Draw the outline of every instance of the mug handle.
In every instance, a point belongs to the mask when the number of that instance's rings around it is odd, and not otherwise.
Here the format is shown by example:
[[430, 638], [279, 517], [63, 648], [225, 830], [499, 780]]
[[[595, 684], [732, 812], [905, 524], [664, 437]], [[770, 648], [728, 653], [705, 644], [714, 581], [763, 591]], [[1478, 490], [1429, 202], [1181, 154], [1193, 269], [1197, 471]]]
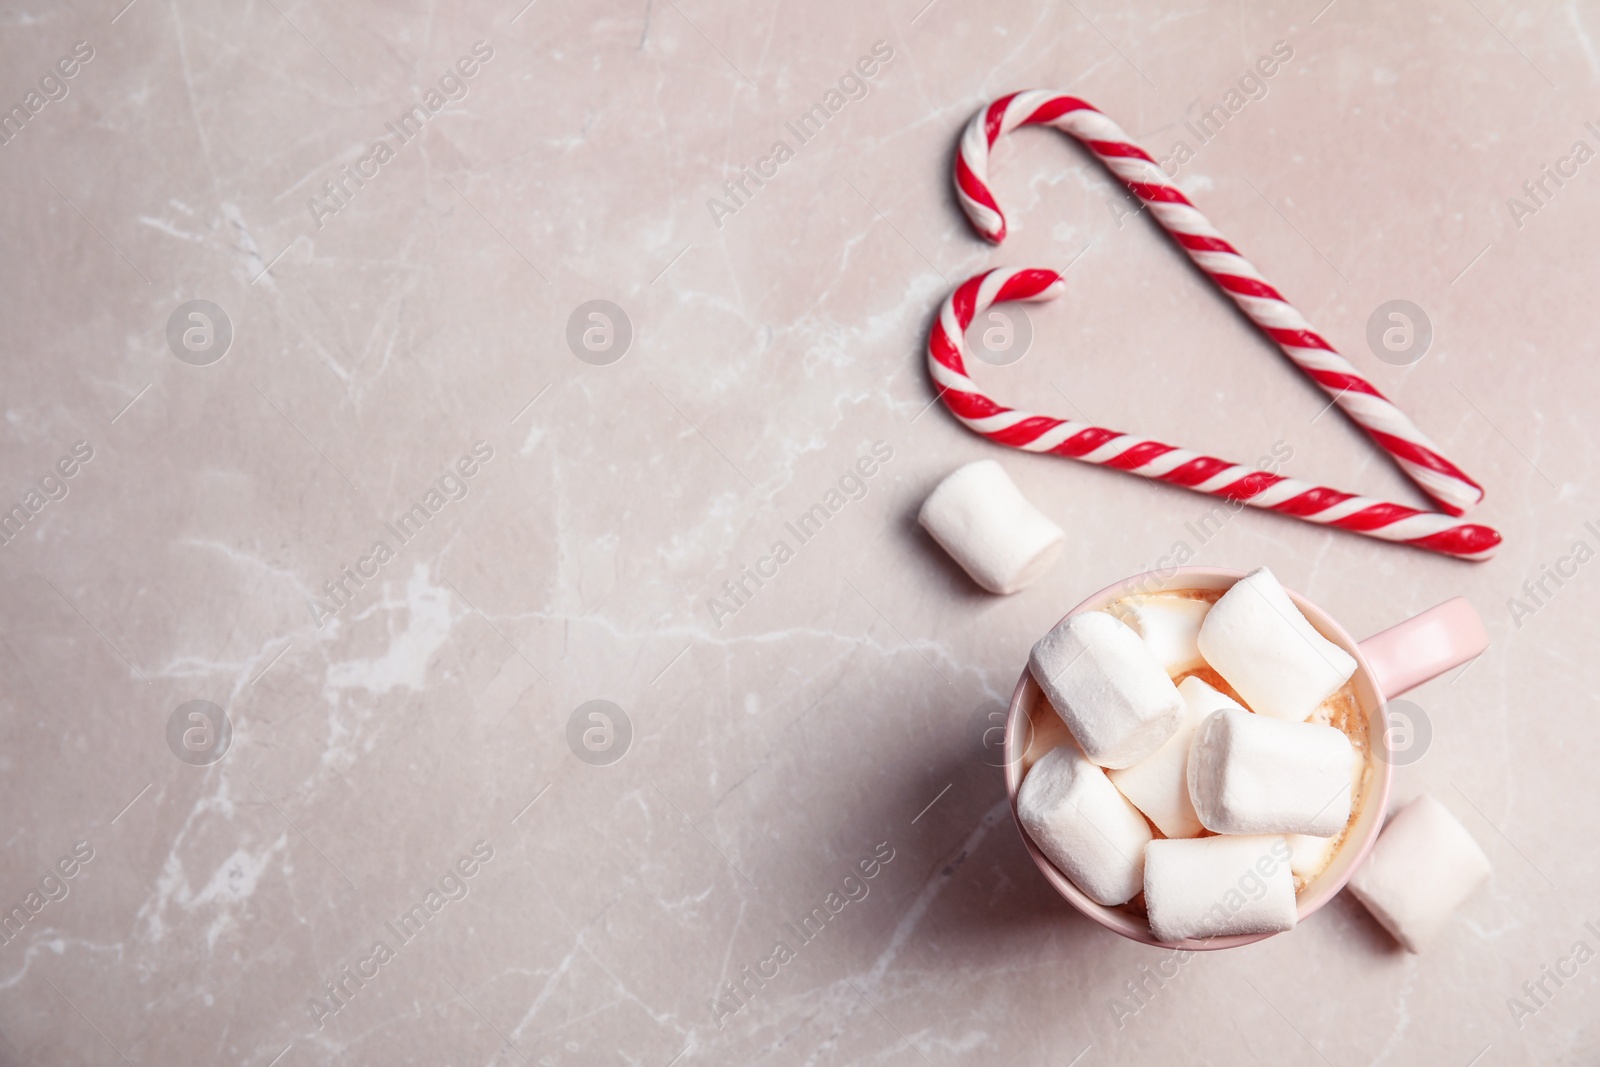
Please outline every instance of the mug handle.
[[1435, 677], [1480, 655], [1488, 647], [1488, 636], [1481, 617], [1466, 599], [1458, 596], [1361, 641], [1358, 646], [1370, 665], [1377, 686], [1384, 699], [1398, 696]]

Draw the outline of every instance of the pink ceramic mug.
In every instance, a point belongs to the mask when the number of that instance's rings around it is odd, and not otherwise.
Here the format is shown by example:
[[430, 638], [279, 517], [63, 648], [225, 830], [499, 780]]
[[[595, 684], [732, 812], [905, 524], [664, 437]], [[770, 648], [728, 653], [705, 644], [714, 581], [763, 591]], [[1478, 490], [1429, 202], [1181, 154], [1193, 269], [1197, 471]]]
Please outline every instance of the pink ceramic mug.
[[[1377, 838], [1388, 803], [1392, 776], [1393, 737], [1386, 725], [1383, 703], [1482, 653], [1489, 642], [1480, 616], [1464, 598], [1457, 597], [1359, 642], [1317, 606], [1290, 590], [1289, 595], [1317, 631], [1350, 653], [1358, 665], [1352, 680], [1359, 705], [1367, 717], [1375, 774], [1354, 826], [1324, 871], [1298, 897], [1298, 920], [1302, 922], [1342, 889]], [[1026, 667], [1010, 701], [1004, 751], [1006, 781], [1014, 818], [1020, 785], [1031, 763], [1069, 735], [1052, 713], [1038, 732], [1030, 729], [1029, 708], [1045, 699]], [[1118, 908], [1098, 904], [1081, 891], [1039, 851], [1018, 822], [1020, 833], [1037, 866], [1054, 887], [1079, 910], [1114, 932], [1149, 945], [1211, 951], [1260, 941], [1271, 934], [1238, 935], [1167, 943], [1153, 938], [1144, 919]], [[1088, 597], [1067, 615], [1104, 608], [1127, 595], [1195, 589], [1224, 590], [1245, 573], [1218, 568], [1180, 568], [1164, 578], [1153, 572], [1119, 582]]]

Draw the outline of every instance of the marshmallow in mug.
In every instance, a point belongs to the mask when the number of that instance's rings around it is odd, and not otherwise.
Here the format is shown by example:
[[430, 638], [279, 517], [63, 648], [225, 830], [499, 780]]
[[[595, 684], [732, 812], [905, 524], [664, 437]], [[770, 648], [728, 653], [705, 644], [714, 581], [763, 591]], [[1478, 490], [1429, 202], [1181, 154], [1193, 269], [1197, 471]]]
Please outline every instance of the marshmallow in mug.
[[983, 588], [997, 594], [1012, 594], [1035, 582], [1055, 562], [1065, 543], [1065, 533], [1032, 505], [995, 460], [982, 460], [963, 466], [944, 478], [928, 497], [919, 512], [918, 521], [941, 547]]
[[1339, 835], [1320, 836], [1303, 834], [1289, 834], [1284, 836], [1291, 850], [1290, 868], [1293, 874], [1308, 881], [1318, 875], [1326, 868], [1339, 840]]
[[1179, 596], [1155, 594], [1130, 596], [1118, 601], [1106, 609], [1136, 632], [1171, 676], [1181, 675], [1204, 666], [1205, 662], [1198, 648], [1198, 637], [1202, 623], [1212, 606], [1208, 601]]
[[1089, 760], [1105, 768], [1131, 767], [1155, 753], [1178, 729], [1185, 702], [1170, 678], [1134, 632], [1114, 617], [1102, 611], [1089, 611], [1066, 618], [1033, 645], [1028, 670]]
[[1294, 928], [1298, 915], [1288, 846], [1281, 836], [1221, 836], [1184, 840], [1152, 840], [1145, 852], [1144, 890], [1151, 931], [1158, 940], [1170, 942], [1194, 938], [1280, 932]]
[[1176, 686], [1186, 705], [1177, 730], [1155, 753], [1131, 767], [1109, 771], [1108, 776], [1116, 787], [1170, 839], [1198, 837], [1204, 828], [1189, 797], [1188, 765], [1191, 742], [1200, 724], [1213, 712], [1223, 708], [1242, 710], [1237, 703], [1214, 689], [1199, 677], [1189, 676]]
[[1202, 825], [1219, 834], [1288, 833], [1327, 836], [1338, 833], [1348, 822], [1351, 810], [1356, 753], [1347, 735], [1335, 727], [1303, 722], [1287, 722], [1235, 708], [1213, 712], [1198, 728], [1189, 750], [1188, 781], [1191, 800]]
[[1439, 935], [1454, 911], [1492, 874], [1492, 866], [1482, 849], [1446, 807], [1430, 795], [1422, 794], [1392, 817], [1368, 855], [1348, 884], [1350, 890], [1406, 949], [1415, 954]]
[[1070, 743], [1053, 748], [1030, 768], [1017, 795], [1017, 816], [1032, 842], [1082, 891], [1101, 905], [1113, 906], [1128, 902], [1144, 888], [1144, 849], [1153, 837], [1142, 814], [1113, 786], [1101, 768], [1090, 762]]
[[1311, 626], [1270, 571], [1265, 566], [1238, 580], [1213, 604], [1200, 628], [1197, 644], [1201, 654], [1255, 712], [1299, 723], [1306, 719], [1353, 675], [1356, 665], [1354, 658]]

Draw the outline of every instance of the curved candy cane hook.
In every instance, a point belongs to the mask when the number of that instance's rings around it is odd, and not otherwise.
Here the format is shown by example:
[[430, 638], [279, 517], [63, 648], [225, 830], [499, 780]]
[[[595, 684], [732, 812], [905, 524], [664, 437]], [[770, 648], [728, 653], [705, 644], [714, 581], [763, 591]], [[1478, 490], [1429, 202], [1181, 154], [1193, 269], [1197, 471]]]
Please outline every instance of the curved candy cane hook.
[[1052, 125], [1079, 140], [1133, 193], [1186, 253], [1293, 362], [1303, 370], [1448, 514], [1461, 515], [1481, 501], [1484, 490], [1445, 456], [1426, 435], [1308, 323], [1220, 233], [1169, 179], [1162, 168], [1113, 121], [1080, 98], [1036, 89], [1001, 97], [974, 117], [963, 134], [954, 170], [957, 195], [975, 231], [995, 244], [1006, 236], [1006, 221], [987, 182], [990, 150], [1001, 135], [1023, 125]]

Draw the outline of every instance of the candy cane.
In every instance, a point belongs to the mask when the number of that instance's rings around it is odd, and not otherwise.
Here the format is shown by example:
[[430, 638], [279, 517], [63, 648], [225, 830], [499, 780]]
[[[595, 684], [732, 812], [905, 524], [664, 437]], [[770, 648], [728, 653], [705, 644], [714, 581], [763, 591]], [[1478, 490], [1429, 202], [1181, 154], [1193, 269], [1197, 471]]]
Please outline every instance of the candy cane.
[[929, 336], [929, 370], [947, 407], [966, 426], [990, 440], [1030, 452], [1050, 453], [1099, 464], [1313, 522], [1470, 560], [1488, 559], [1502, 539], [1495, 530], [1436, 513], [1334, 490], [1139, 437], [1083, 423], [1026, 413], [995, 403], [967, 374], [964, 334], [974, 319], [997, 302], [1051, 300], [1065, 290], [1060, 274], [1050, 270], [997, 268], [968, 279], [947, 298]]
[[1114, 122], [1082, 99], [1037, 89], [1000, 98], [973, 118], [962, 138], [955, 166], [956, 193], [976, 232], [995, 244], [1006, 236], [1006, 223], [987, 181], [990, 148], [1002, 134], [1025, 124], [1051, 125], [1079, 139], [1143, 203], [1186, 253], [1293, 362], [1300, 367], [1450, 515], [1461, 515], [1482, 500], [1483, 489], [1441, 453], [1435, 444], [1307, 322], [1218, 231], [1169, 179], [1161, 167]]

